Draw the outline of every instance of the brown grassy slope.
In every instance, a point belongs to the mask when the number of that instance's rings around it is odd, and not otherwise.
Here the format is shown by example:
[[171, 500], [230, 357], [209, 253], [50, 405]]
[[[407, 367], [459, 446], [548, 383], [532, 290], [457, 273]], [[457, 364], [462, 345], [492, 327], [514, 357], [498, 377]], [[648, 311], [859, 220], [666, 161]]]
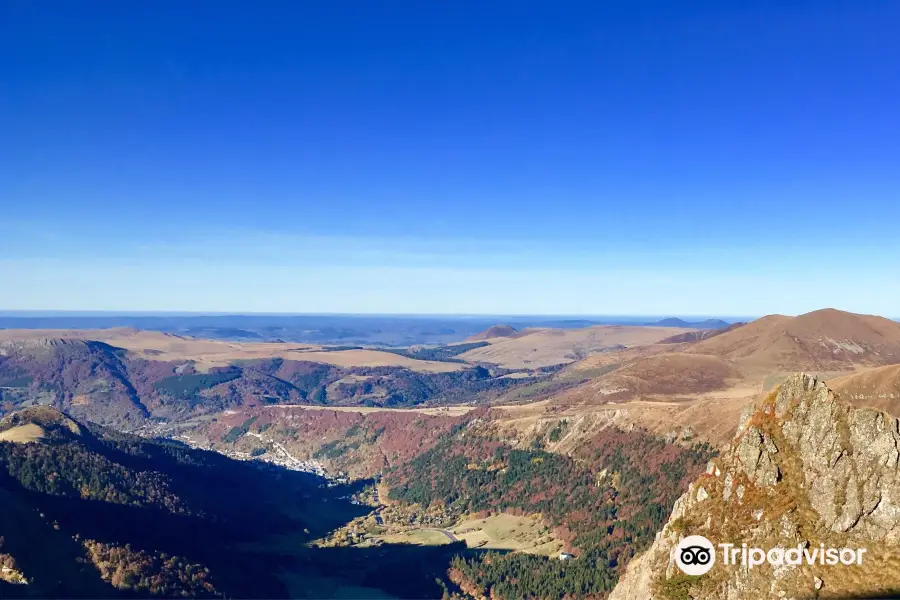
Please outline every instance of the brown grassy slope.
[[857, 314], [830, 309], [825, 309], [794, 317], [769, 315], [734, 330], [683, 348], [685, 353], [708, 354], [730, 359], [750, 369], [793, 371], [797, 370], [828, 371], [848, 370], [861, 366], [875, 366], [900, 362], [900, 323], [881, 317]]
[[45, 437], [45, 431], [39, 426], [30, 422], [29, 424], [13, 427], [4, 431], [0, 432], [0, 441], [4, 442], [23, 443], [28, 443], [41, 440]]
[[728, 361], [716, 356], [669, 353], [642, 358], [582, 385], [570, 394], [570, 399], [582, 396], [603, 402], [628, 400], [648, 396], [690, 396], [727, 388], [731, 382], [742, 378], [742, 372]]
[[504, 440], [519, 440], [517, 447], [528, 448], [533, 438], [539, 433], [546, 434], [562, 421], [567, 423], [565, 434], [559, 441], [545, 445], [547, 450], [567, 454], [584, 445], [596, 432], [612, 426], [625, 430], [635, 427], [672, 440], [682, 440], [689, 444], [699, 441], [706, 441], [717, 447], [733, 438], [740, 412], [758, 396], [758, 389], [733, 388], [720, 393], [714, 392], [689, 401], [631, 400], [609, 404], [582, 404], [574, 401], [567, 403], [564, 397], [533, 404], [497, 406], [496, 410], [502, 413], [501, 424], [505, 427]]
[[[681, 344], [653, 344], [595, 355], [567, 366], [559, 376], [586, 371], [592, 380], [557, 394], [540, 405], [509, 414], [510, 425], [525, 434], [547, 422], [565, 418], [574, 425], [569, 431], [571, 445], [579, 443], [589, 431], [612, 424], [622, 427], [638, 426], [662, 435], [677, 435], [688, 427], [697, 437], [717, 444], [729, 440], [734, 432], [737, 414], [763, 391], [778, 383], [788, 373], [803, 369], [832, 377], [890, 362], [900, 363], [900, 324], [885, 319], [826, 309], [794, 318], [774, 314], [700, 342]], [[899, 368], [873, 371], [868, 375], [837, 380], [836, 387], [855, 385], [858, 391], [847, 395], [850, 401], [900, 414], [900, 389], [892, 387], [891, 373], [900, 375]]]
[[868, 370], [829, 381], [828, 385], [843, 398], [857, 407], [869, 407], [884, 411], [900, 417], [900, 365], [892, 365]]
[[672, 336], [664, 339], [659, 342], [661, 344], [678, 344], [696, 342], [711, 338], [729, 332], [747, 324], [743, 322], [738, 322], [715, 329], [693, 331]]
[[498, 340], [485, 347], [474, 349], [459, 356], [465, 360], [492, 363], [509, 368], [536, 368], [574, 362], [593, 355], [627, 347], [649, 345], [671, 335], [691, 331], [674, 328], [641, 326], [597, 326], [580, 329], [543, 329], [529, 330], [527, 334], [515, 338]]
[[534, 432], [564, 419], [572, 425], [558, 451], [566, 452], [582, 443], [595, 431], [613, 425], [625, 429], [636, 426], [662, 436], [679, 436], [686, 432], [696, 438], [717, 444], [731, 438], [741, 408], [759, 395], [760, 383], [747, 378], [740, 367], [721, 357], [680, 353], [673, 345], [652, 344], [593, 356], [567, 366], [557, 375], [558, 379], [585, 376], [591, 379], [575, 387], [561, 390], [542, 402], [519, 406], [499, 406], [507, 415], [503, 420], [527, 443]]
[[564, 371], [569, 372], [583, 371], [607, 372], [640, 359], [660, 354], [670, 353], [678, 349], [668, 344], [657, 343], [641, 346], [636, 346], [621, 350], [594, 355], [566, 366]]

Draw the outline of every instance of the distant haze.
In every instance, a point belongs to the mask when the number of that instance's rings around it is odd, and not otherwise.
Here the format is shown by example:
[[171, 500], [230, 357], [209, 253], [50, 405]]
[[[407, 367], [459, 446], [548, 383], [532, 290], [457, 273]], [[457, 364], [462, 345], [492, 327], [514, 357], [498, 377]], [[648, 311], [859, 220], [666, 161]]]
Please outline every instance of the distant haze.
[[0, 329], [97, 329], [115, 327], [130, 327], [205, 338], [251, 341], [275, 340], [331, 344], [400, 345], [458, 342], [498, 324], [512, 325], [518, 329], [529, 327], [579, 328], [605, 324], [642, 325], [659, 321], [659, 317], [629, 316], [508, 316], [490, 315], [468, 316], [436, 315], [227, 315], [127, 314], [95, 313], [91, 314], [48, 312], [44, 313], [5, 311], [0, 313]]

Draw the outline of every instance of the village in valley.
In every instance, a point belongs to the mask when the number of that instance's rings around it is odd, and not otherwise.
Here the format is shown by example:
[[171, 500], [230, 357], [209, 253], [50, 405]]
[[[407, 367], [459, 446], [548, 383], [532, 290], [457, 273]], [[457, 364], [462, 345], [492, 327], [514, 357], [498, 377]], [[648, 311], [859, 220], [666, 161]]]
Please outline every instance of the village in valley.
[[245, 452], [226, 447], [221, 448], [215, 447], [210, 443], [197, 440], [184, 432], [178, 433], [172, 425], [160, 422], [140, 429], [134, 432], [142, 437], [157, 438], [166, 438], [180, 442], [192, 448], [217, 452], [235, 460], [259, 462], [260, 466], [271, 465], [289, 470], [313, 474], [328, 480], [330, 484], [342, 484], [349, 483], [349, 478], [343, 473], [332, 474], [328, 472], [324, 465], [314, 459], [300, 459], [292, 456], [280, 442], [268, 439], [257, 433], [247, 432], [246, 435], [258, 438], [264, 446], [259, 448], [264, 451]]

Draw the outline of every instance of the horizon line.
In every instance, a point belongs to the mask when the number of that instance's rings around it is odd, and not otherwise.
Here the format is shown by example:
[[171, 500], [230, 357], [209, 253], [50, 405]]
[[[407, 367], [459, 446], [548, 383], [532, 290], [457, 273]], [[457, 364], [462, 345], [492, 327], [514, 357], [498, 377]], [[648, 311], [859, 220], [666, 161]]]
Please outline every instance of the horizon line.
[[457, 318], [462, 319], [487, 318], [525, 318], [606, 319], [643, 319], [647, 318], [716, 319], [734, 322], [746, 320], [754, 320], [768, 316], [783, 316], [794, 317], [822, 310], [836, 310], [853, 314], [870, 314], [876, 316], [883, 316], [892, 320], [900, 320], [900, 316], [896, 317], [869, 313], [856, 313], [830, 307], [825, 307], [801, 313], [793, 314], [778, 312], [752, 315], [694, 313], [509, 313], [403, 312], [295, 312], [281, 311], [275, 312], [205, 311], [166, 310], [158, 311], [136, 310], [64, 310], [0, 309], [0, 318], [73, 317], [173, 317], [351, 317]]
[[394, 317], [398, 316], [419, 317], [451, 317], [466, 318], [489, 317], [544, 317], [567, 318], [614, 318], [649, 317], [672, 318], [684, 317], [695, 318], [758, 318], [758, 316], [693, 313], [532, 313], [475, 313], [453, 312], [299, 312], [277, 311], [272, 312], [236, 311], [195, 311], [173, 310], [154, 311], [132, 310], [86, 310], [68, 309], [62, 310], [0, 309], [0, 317], [45, 316], [217, 316], [339, 316]]

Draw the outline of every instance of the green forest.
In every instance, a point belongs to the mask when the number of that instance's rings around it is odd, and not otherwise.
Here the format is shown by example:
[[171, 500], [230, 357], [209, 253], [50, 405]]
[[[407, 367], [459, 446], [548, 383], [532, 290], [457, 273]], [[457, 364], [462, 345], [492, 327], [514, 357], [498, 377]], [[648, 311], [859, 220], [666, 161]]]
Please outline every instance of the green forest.
[[456, 362], [461, 363], [466, 362], [455, 357], [470, 350], [483, 347], [490, 344], [484, 341], [474, 342], [456, 344], [431, 348], [403, 349], [392, 349], [386, 348], [381, 350], [420, 360], [424, 360], [446, 362]]
[[455, 514], [508, 511], [541, 514], [570, 545], [577, 558], [566, 562], [527, 554], [461, 553], [452, 561], [451, 578], [475, 587], [487, 596], [510, 599], [528, 597], [603, 596], [613, 588], [623, 567], [634, 554], [646, 548], [670, 511], [672, 504], [713, 455], [709, 447], [701, 444], [687, 450], [646, 434], [619, 431], [601, 434], [573, 458], [537, 450], [513, 449], [501, 443], [470, 434], [451, 436], [389, 475], [390, 499], [427, 506], [438, 502]]

